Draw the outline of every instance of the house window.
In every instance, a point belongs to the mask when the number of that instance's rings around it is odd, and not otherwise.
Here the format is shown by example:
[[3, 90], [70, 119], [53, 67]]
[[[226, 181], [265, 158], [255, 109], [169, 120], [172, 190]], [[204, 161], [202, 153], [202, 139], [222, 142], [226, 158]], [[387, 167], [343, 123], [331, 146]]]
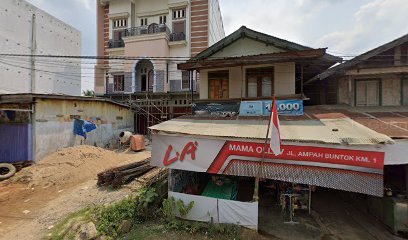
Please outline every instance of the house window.
[[379, 106], [380, 104], [380, 95], [381, 83], [379, 79], [365, 79], [363, 80], [355, 80], [355, 92], [356, 106]]
[[121, 19], [114, 19], [113, 22], [113, 27], [114, 29], [119, 28], [126, 28], [127, 26], [127, 21], [129, 21], [125, 18]]
[[268, 97], [273, 95], [274, 93], [274, 88], [273, 90], [274, 82], [274, 68], [272, 67], [266, 67], [262, 68], [251, 68], [246, 70], [247, 90], [247, 97], [251, 97], [255, 98], [260, 97]]
[[124, 75], [114, 75], [114, 91], [117, 92], [123, 92], [124, 90]]
[[185, 14], [186, 10], [184, 9], [176, 9], [178, 10], [173, 10], [173, 19], [183, 19], [185, 18]]
[[401, 104], [405, 106], [407, 106], [408, 104], [408, 76], [403, 76], [401, 80]]
[[148, 25], [147, 18], [141, 18], [140, 21], [140, 25], [143, 26], [147, 26]]
[[163, 15], [165, 16], [160, 16], [159, 19], [159, 23], [162, 24], [166, 24], [167, 20], [167, 16]]
[[208, 75], [209, 97], [209, 99], [227, 99], [229, 96], [229, 72], [228, 70], [224, 70], [223, 71], [219, 71], [209, 72]]
[[113, 31], [113, 40], [118, 42], [122, 40], [124, 33], [124, 31], [122, 30], [115, 30], [117, 31]]
[[186, 30], [185, 26], [185, 24], [186, 26], [185, 21], [176, 21], [178, 22], [173, 22], [173, 33], [180, 34], [184, 34], [185, 37], [185, 28]]
[[190, 89], [190, 80], [189, 73], [190, 75], [189, 71], [182, 71], [182, 89]]

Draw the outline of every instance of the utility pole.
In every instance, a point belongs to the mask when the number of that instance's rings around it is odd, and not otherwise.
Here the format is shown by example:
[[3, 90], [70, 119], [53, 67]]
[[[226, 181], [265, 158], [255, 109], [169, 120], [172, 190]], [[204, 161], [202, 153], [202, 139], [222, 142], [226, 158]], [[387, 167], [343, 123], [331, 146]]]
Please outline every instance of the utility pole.
[[30, 77], [31, 81], [31, 93], [35, 93], [36, 92], [35, 73], [35, 56], [34, 56], [36, 52], [36, 15], [34, 14], [32, 14], [31, 29], [31, 37], [30, 42], [31, 48], [31, 58], [30, 65], [31, 73]]

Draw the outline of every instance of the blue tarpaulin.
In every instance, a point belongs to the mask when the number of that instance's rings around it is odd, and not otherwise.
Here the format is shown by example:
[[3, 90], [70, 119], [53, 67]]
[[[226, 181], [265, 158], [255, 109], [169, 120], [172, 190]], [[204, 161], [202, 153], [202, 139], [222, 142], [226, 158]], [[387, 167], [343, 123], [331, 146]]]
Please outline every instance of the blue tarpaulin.
[[81, 136], [83, 136], [86, 140], [86, 133], [90, 132], [96, 129], [97, 128], [96, 124], [95, 124], [91, 122], [79, 119], [75, 119], [74, 124], [74, 134]]

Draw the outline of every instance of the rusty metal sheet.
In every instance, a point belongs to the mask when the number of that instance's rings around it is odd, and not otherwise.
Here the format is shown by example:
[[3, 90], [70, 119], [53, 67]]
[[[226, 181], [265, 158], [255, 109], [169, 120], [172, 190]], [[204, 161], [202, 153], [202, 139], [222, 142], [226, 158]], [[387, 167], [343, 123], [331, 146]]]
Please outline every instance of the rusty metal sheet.
[[[300, 121], [281, 121], [281, 136], [284, 141], [291, 141], [317, 143], [367, 145], [383, 143], [393, 143], [392, 139], [382, 134], [380, 134], [348, 118], [340, 118], [338, 119], [304, 120]], [[150, 127], [153, 131], [160, 131], [165, 133], [220, 137], [231, 138], [264, 139], [266, 135], [268, 120], [245, 120], [241, 119], [233, 120], [218, 120], [200, 119], [175, 119]]]

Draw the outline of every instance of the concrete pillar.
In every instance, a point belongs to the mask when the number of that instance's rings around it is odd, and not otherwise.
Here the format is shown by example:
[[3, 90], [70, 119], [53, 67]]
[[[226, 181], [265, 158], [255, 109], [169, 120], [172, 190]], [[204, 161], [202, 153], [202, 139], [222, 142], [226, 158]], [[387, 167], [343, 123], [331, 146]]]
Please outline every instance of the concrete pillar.
[[355, 106], [354, 96], [353, 89], [353, 80], [351, 76], [346, 77], [348, 78], [348, 95], [349, 101], [348, 101], [350, 106]]

